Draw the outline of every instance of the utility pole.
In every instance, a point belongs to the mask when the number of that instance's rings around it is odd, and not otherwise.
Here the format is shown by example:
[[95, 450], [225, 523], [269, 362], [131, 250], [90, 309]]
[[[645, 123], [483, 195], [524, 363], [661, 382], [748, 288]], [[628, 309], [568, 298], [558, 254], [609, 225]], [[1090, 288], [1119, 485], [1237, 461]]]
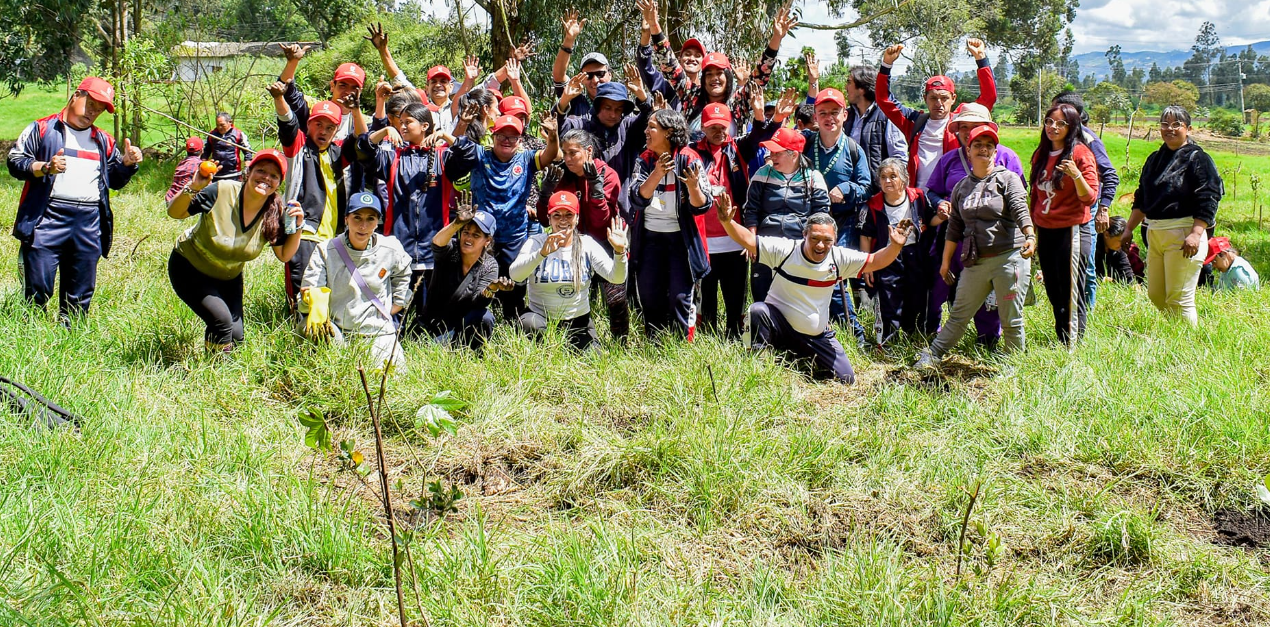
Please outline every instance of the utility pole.
[[1245, 75], [1242, 71], [1242, 60], [1241, 57], [1238, 61], [1239, 91], [1240, 113], [1240, 120], [1243, 124], [1246, 108], [1245, 110], [1243, 79], [1245, 79]]

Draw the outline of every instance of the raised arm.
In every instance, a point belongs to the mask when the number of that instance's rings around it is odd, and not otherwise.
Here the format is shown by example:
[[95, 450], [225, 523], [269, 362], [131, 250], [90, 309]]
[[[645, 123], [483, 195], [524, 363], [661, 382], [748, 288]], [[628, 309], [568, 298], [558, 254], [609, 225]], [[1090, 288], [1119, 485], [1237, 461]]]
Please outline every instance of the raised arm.
[[977, 67], [977, 75], [980, 91], [976, 102], [991, 110], [997, 99], [997, 92], [993, 72], [986, 55], [986, 46], [982, 40], [975, 38], [967, 39], [967, 50], [975, 60]]
[[363, 38], [368, 40], [377, 51], [384, 69], [388, 76], [395, 81], [400, 77], [405, 84], [410, 84], [404, 76], [395, 61], [389, 49], [389, 37], [380, 22], [375, 24], [366, 26], [369, 34]]
[[757, 236], [750, 230], [737, 224], [734, 220], [736, 210], [727, 194], [722, 194], [715, 198], [715, 206], [718, 220], [731, 239], [743, 247], [747, 254], [752, 258], [757, 254]]
[[301, 46], [298, 44], [278, 44], [284, 54], [286, 61], [283, 70], [279, 75], [278, 80], [284, 83], [293, 82], [299, 62], [309, 50], [309, 46]]
[[912, 131], [915, 123], [906, 116], [911, 110], [892, 99], [889, 90], [889, 82], [892, 65], [899, 57], [904, 47], [901, 43], [885, 48], [876, 80], [875, 89], [876, 103], [886, 117], [907, 137]]
[[579, 12], [575, 9], [570, 9], [561, 20], [562, 28], [562, 41], [552, 65], [552, 78], [555, 83], [564, 83], [569, 63], [578, 35], [589, 20], [581, 18]]

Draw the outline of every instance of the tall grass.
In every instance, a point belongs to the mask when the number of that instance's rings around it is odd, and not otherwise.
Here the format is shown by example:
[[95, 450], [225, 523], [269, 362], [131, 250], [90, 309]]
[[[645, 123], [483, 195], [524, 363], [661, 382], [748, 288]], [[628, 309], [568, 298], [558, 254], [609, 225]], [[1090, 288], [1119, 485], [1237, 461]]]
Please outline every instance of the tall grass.
[[[1103, 286], [1087, 339], [1071, 354], [1056, 342], [1047, 305], [1026, 310], [1029, 352], [1003, 359], [1009, 375], [965, 363], [940, 380], [922, 380], [903, 368], [918, 340], [896, 358], [850, 353], [861, 377], [857, 387], [813, 382], [775, 360], [714, 339], [574, 354], [559, 337], [540, 345], [500, 326], [484, 358], [417, 342], [406, 345], [408, 367], [388, 382], [388, 466], [401, 502], [420, 497], [423, 481], [437, 479], [465, 490], [456, 515], [418, 529], [414, 548], [425, 610], [433, 625], [600, 625], [619, 624], [942, 625], [1191, 624], [1270, 621], [1264, 552], [1214, 545], [1210, 512], [1253, 503], [1252, 480], [1270, 471], [1267, 395], [1270, 391], [1270, 293], [1200, 294], [1198, 331], [1160, 317], [1139, 287]], [[372, 437], [355, 370], [358, 351], [314, 346], [293, 334], [285, 320], [280, 263], [263, 257], [247, 269], [247, 341], [229, 361], [203, 357], [200, 325], [167, 285], [165, 260], [183, 224], [166, 218], [160, 199], [171, 165], [150, 164], [117, 199], [117, 252], [103, 263], [93, 313], [70, 332], [23, 304], [14, 274], [15, 241], [0, 240], [0, 259], [11, 268], [0, 283], [0, 374], [20, 379], [86, 419], [82, 432], [34, 430], [19, 416], [0, 412], [0, 625], [367, 625], [396, 620], [387, 539], [377, 505], [333, 461], [310, 454], [292, 413], [302, 405], [324, 412], [337, 434], [370, 455]], [[434, 440], [414, 430], [413, 412], [441, 389], [466, 400], [457, 435]], [[1247, 199], [1223, 205], [1219, 220], [1263, 271], [1270, 239], [1249, 223]], [[967, 576], [952, 577], [965, 493], [978, 480], [985, 486], [967, 534]], [[18, 187], [0, 183], [0, 221], [12, 220]], [[983, 534], [996, 534], [1006, 546], [1001, 558], [986, 570]], [[1034, 131], [1010, 131], [1005, 138], [1026, 159]], [[1249, 160], [1245, 169], [1270, 170], [1264, 160]], [[1151, 148], [1134, 142], [1135, 163]], [[1114, 160], [1124, 147], [1108, 138]]]

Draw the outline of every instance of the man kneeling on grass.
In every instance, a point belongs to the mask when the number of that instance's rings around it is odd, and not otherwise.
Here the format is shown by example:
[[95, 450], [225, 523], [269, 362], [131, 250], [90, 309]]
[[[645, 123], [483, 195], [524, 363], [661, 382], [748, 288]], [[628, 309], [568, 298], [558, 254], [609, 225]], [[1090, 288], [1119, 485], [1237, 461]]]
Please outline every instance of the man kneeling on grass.
[[735, 210], [725, 194], [715, 200], [719, 222], [731, 238], [742, 246], [756, 262], [773, 268], [773, 282], [763, 302], [754, 303], [749, 310], [752, 349], [758, 351], [768, 348], [802, 359], [812, 359], [816, 376], [827, 374], [847, 384], [855, 383], [854, 371], [829, 322], [829, 306], [834, 289], [839, 289], [844, 280], [880, 270], [890, 265], [901, 252], [913, 227], [911, 220], [903, 219], [889, 231], [889, 246], [871, 255], [833, 244], [837, 241], [836, 221], [827, 213], [812, 214], [805, 223], [802, 241], [779, 237], [757, 235], [731, 221]]

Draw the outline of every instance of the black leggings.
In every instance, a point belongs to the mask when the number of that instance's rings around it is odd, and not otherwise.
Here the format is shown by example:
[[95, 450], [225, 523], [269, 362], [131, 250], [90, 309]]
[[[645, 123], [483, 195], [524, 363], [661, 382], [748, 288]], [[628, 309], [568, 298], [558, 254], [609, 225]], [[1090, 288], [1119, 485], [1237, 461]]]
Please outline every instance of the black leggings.
[[1060, 343], [1069, 344], [1083, 336], [1086, 325], [1087, 305], [1084, 287], [1087, 276], [1086, 270], [1092, 246], [1092, 238], [1078, 225], [1056, 229], [1037, 227], [1037, 256], [1043, 273], [1045, 289], [1055, 315], [1055, 332]]
[[243, 320], [243, 278], [241, 274], [229, 280], [222, 280], [209, 277], [195, 268], [181, 255], [174, 250], [169, 257], [169, 278], [175, 293], [206, 325], [205, 341], [217, 345], [227, 345], [240, 342], [244, 339]]
[[717, 332], [718, 322], [719, 291], [722, 290], [726, 324], [725, 331], [728, 339], [739, 339], [742, 333], [745, 311], [745, 295], [748, 272], [748, 260], [741, 251], [710, 254], [711, 271], [702, 279], [701, 321], [704, 331]]

